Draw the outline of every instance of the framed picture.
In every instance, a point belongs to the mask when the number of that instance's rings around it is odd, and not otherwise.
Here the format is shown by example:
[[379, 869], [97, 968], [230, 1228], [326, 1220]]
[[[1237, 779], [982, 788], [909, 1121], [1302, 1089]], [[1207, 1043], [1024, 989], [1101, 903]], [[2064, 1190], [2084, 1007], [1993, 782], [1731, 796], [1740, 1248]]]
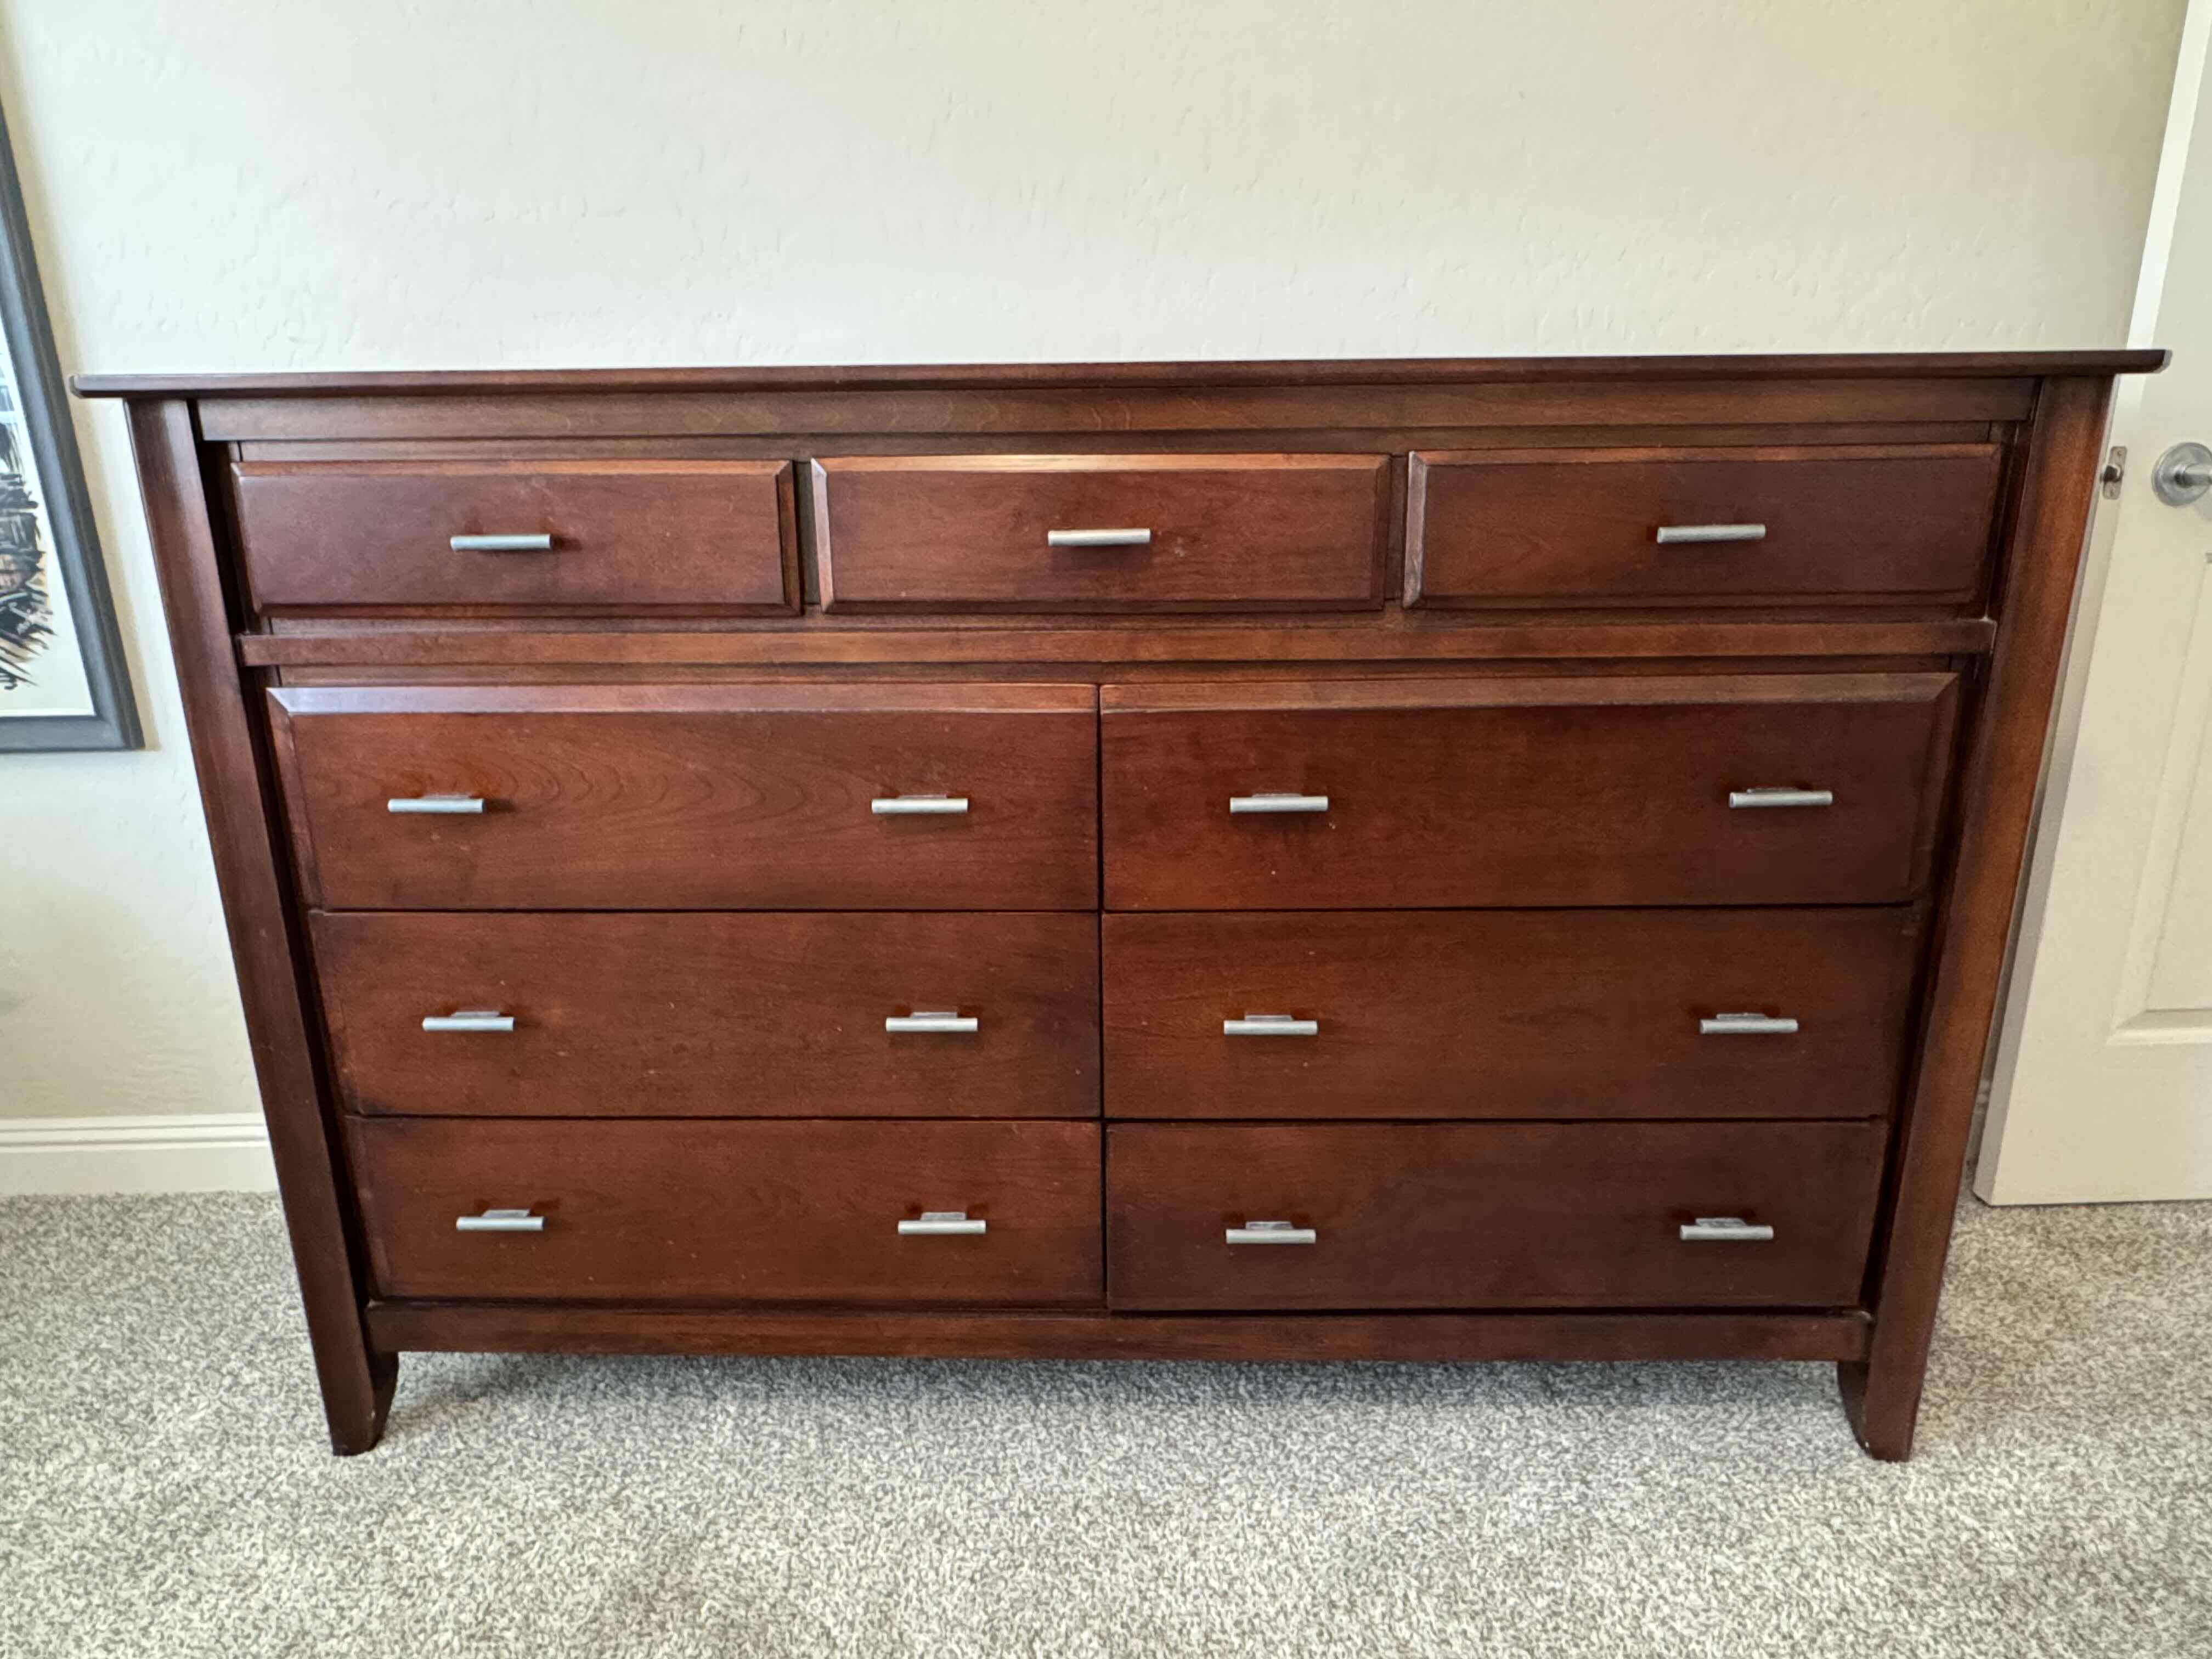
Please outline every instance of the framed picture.
[[140, 732], [33, 255], [11, 146], [0, 119], [0, 751], [131, 749], [140, 746]]

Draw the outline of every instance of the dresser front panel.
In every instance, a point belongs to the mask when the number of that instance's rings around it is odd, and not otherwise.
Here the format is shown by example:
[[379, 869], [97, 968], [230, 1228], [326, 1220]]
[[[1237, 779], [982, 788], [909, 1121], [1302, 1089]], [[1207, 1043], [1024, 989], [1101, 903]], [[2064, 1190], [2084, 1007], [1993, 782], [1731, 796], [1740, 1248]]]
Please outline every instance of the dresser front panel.
[[[1858, 1300], [1878, 1190], [1887, 1126], [1871, 1122], [1244, 1126], [1114, 1124], [1107, 1137], [1108, 1296], [1115, 1309], [1158, 1311], [1454, 1308], [1843, 1306]], [[1684, 1238], [1701, 1218], [1772, 1229], [1769, 1238]], [[1262, 1242], [1285, 1233], [1310, 1242]]]
[[[1950, 764], [1956, 680], [1949, 674], [1907, 674], [1130, 686], [1103, 689], [1101, 768], [1108, 908], [1182, 910], [1599, 905], [1899, 903], [1924, 891]], [[1768, 790], [1799, 791], [1807, 805], [1741, 806]]]
[[[347, 1121], [376, 1288], [383, 1296], [598, 1300], [1075, 1306], [1099, 1302], [1099, 1131], [1095, 1125], [1045, 1122], [587, 1121], [352, 1117]], [[539, 1231], [463, 1231], [456, 1223], [491, 1211], [521, 1211], [543, 1221]], [[981, 1232], [901, 1231], [931, 1215], [983, 1222]]]
[[1076, 914], [322, 912], [310, 918], [339, 1097], [351, 1111], [466, 1116], [1095, 1117], [1098, 1113], [1097, 920]]
[[1380, 605], [1391, 492], [1389, 460], [1380, 455], [1012, 455], [829, 458], [815, 462], [815, 530], [824, 610], [1145, 611], [1248, 609], [1374, 609]]
[[1886, 1116], [1900, 1083], [1923, 923], [1918, 908], [1112, 915], [1103, 921], [1107, 1115], [1132, 1118], [1826, 1118]]
[[364, 607], [392, 611], [453, 607], [526, 611], [674, 607], [744, 614], [793, 611], [798, 600], [790, 464], [761, 460], [573, 460], [234, 463], [231, 479], [241, 552], [254, 604], [268, 611]]
[[[1085, 686], [565, 686], [283, 689], [269, 694], [308, 891], [326, 908], [567, 908], [1090, 909], [1097, 903], [1095, 692]], [[480, 812], [392, 810], [428, 797], [483, 801]], [[961, 811], [883, 812], [893, 797], [920, 808], [966, 802]]]
[[2002, 456], [1994, 444], [1898, 448], [1887, 447], [1497, 451], [1415, 453], [1410, 460], [1406, 603], [1426, 606], [1754, 605], [1783, 603], [1960, 605], [1978, 597], [1990, 550]]

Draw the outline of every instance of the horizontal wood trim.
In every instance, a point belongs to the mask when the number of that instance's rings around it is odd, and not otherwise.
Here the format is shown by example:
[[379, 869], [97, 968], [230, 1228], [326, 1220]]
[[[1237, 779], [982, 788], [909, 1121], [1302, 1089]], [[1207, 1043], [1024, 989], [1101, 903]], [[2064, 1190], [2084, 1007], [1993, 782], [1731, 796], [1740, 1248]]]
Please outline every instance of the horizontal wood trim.
[[1630, 677], [1614, 680], [1481, 679], [1329, 682], [1259, 685], [1250, 683], [1106, 686], [1099, 692], [1103, 714], [1208, 711], [1460, 708], [1600, 704], [1613, 706], [1823, 702], [1918, 702], [1929, 701], [1954, 682], [1947, 674], [1820, 674], [1723, 678], [1709, 676]]
[[[567, 438], [390, 438], [353, 441], [272, 440], [238, 443], [235, 458], [243, 462], [640, 459], [672, 461], [831, 456], [1034, 455], [1066, 447], [1066, 434], [995, 432], [936, 437], [877, 434]], [[1972, 445], [1991, 442], [1997, 435], [1988, 421], [1897, 422], [1825, 422], [1810, 426], [1725, 424], [1642, 428], [1618, 425], [1455, 428], [1389, 425], [1353, 428], [1279, 428], [1267, 433], [1268, 447], [1274, 453], [1452, 451], [1492, 446], [1538, 450], [1632, 447], [1803, 445], [1816, 447]], [[1157, 453], [1157, 440], [1145, 433], [1091, 432], [1076, 440], [1085, 452], [1103, 454]], [[1248, 453], [1250, 441], [1239, 434], [1193, 432], [1178, 438], [1179, 448], [1193, 455]]]
[[1860, 1310], [1787, 1313], [1569, 1313], [1142, 1316], [1092, 1314], [757, 1311], [385, 1300], [369, 1304], [366, 1317], [372, 1340], [383, 1350], [901, 1357], [904, 1358], [1317, 1361], [1334, 1360], [1852, 1360], [1867, 1352], [1869, 1322]]
[[272, 700], [293, 716], [358, 714], [635, 714], [659, 715], [696, 714], [1088, 714], [1095, 708], [1096, 693], [1090, 685], [1005, 685], [939, 682], [923, 684], [879, 683], [861, 686], [805, 684], [698, 684], [678, 688], [637, 685], [546, 687], [521, 691], [505, 687], [392, 688], [358, 693], [344, 688], [285, 688], [270, 691]]
[[179, 374], [82, 374], [71, 378], [71, 388], [82, 397], [215, 395], [295, 396], [331, 392], [386, 396], [438, 390], [478, 392], [580, 390], [633, 392], [1103, 386], [1231, 386], [1264, 383], [1421, 385], [1455, 380], [1622, 380], [1661, 374], [1671, 379], [1926, 378], [2156, 372], [2169, 360], [2164, 349], [1888, 354], [1736, 355], [1665, 356], [1301, 360], [1036, 364], [807, 366]]
[[2033, 379], [1779, 379], [1759, 383], [1665, 379], [1559, 383], [1525, 380], [1456, 385], [1230, 386], [1197, 389], [1085, 386], [977, 390], [605, 392], [564, 391], [471, 396], [451, 389], [413, 395], [205, 396], [198, 405], [204, 438], [217, 441], [404, 438], [592, 438], [662, 435], [811, 434], [817, 444], [835, 445], [840, 434], [1036, 433], [1060, 443], [1101, 432], [1264, 434], [1279, 428], [1674, 424], [2020, 421], [2033, 410]]
[[238, 636], [239, 658], [245, 666], [610, 664], [779, 665], [901, 664], [1019, 665], [1155, 663], [1480, 661], [1486, 659], [1887, 657], [1985, 653], [1993, 645], [1996, 624], [1985, 618], [1953, 617], [1904, 622], [1797, 623], [1516, 623], [1460, 626], [1382, 623], [1345, 626], [1184, 626], [1160, 623], [1069, 628], [940, 626], [921, 629], [801, 627], [678, 631], [471, 629], [307, 629]]

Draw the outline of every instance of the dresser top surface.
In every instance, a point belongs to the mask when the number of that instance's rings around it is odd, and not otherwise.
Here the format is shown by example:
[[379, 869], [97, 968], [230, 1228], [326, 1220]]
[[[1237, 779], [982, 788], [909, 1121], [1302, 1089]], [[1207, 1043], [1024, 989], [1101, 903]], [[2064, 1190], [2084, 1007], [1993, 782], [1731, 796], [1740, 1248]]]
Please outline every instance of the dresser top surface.
[[2152, 373], [2165, 366], [2170, 355], [2161, 349], [2112, 349], [2089, 350], [1949, 353], [1509, 357], [935, 365], [695, 367], [216, 374], [85, 374], [71, 377], [71, 388], [82, 397], [295, 397], [596, 393], [884, 391], [979, 391], [1069, 387], [1197, 389], [1291, 385], [1381, 386], [1546, 382], [2010, 378]]

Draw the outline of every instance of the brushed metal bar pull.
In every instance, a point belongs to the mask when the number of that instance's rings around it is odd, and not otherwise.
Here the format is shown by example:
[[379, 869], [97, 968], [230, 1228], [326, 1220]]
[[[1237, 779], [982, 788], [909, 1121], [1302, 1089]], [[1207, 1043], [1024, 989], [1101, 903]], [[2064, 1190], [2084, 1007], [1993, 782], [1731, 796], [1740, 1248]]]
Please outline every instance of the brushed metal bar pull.
[[1318, 1021], [1282, 1014], [1258, 1014], [1248, 1012], [1240, 1018], [1229, 1018], [1223, 1021], [1223, 1035], [1233, 1036], [1279, 1036], [1310, 1037], [1318, 1036]]
[[1678, 1236], [1683, 1242], [1721, 1242], [1739, 1243], [1771, 1242], [1774, 1237], [1774, 1228], [1770, 1224], [1749, 1223], [1738, 1217], [1699, 1217], [1692, 1222], [1680, 1224]]
[[544, 1230], [545, 1218], [534, 1214], [526, 1208], [488, 1208], [479, 1214], [456, 1217], [455, 1231], [467, 1232], [540, 1232]]
[[1723, 1012], [1698, 1019], [1699, 1035], [1795, 1035], [1800, 1029], [1798, 1019], [1788, 1017], [1769, 1017], [1753, 1012]]
[[428, 1033], [511, 1032], [516, 1028], [516, 1017], [494, 1010], [459, 1010], [449, 1015], [426, 1016], [421, 1022], [421, 1029]]
[[1261, 793], [1249, 795], [1232, 796], [1228, 804], [1231, 815], [1303, 813], [1326, 813], [1329, 809], [1331, 798], [1325, 794], [1314, 795], [1289, 793]]
[[458, 534], [449, 537], [450, 550], [474, 552], [538, 552], [553, 550], [553, 538], [550, 533], [510, 533], [507, 534]]
[[1050, 530], [1047, 536], [1048, 546], [1054, 548], [1087, 549], [1145, 546], [1150, 544], [1152, 536], [1152, 529], [1142, 527]]
[[1243, 1226], [1225, 1229], [1225, 1242], [1231, 1245], [1312, 1245], [1317, 1243], [1317, 1231], [1312, 1228], [1300, 1228], [1285, 1220], [1249, 1220]]
[[947, 1212], [926, 1212], [918, 1218], [902, 1218], [896, 1224], [896, 1233], [903, 1237], [981, 1236], [988, 1231], [986, 1218], [969, 1217], [965, 1211]]
[[910, 1015], [885, 1017], [883, 1027], [887, 1033], [927, 1033], [969, 1034], [979, 1031], [978, 1017], [963, 1017], [947, 1012], [918, 1012]]
[[393, 814], [439, 815], [477, 815], [483, 813], [486, 803], [483, 797], [463, 794], [427, 794], [416, 797], [396, 797], [386, 799], [387, 811]]
[[969, 809], [969, 797], [937, 794], [902, 794], [872, 799], [870, 805], [872, 814], [878, 816], [948, 816], [966, 814]]
[[1754, 787], [1729, 792], [1729, 805], [1731, 809], [1793, 808], [1825, 808], [1834, 805], [1833, 791], [1781, 787]]
[[1717, 523], [1712, 524], [1661, 526], [1655, 530], [1655, 540], [1661, 544], [1751, 543], [1765, 540], [1768, 530], [1764, 523]]

